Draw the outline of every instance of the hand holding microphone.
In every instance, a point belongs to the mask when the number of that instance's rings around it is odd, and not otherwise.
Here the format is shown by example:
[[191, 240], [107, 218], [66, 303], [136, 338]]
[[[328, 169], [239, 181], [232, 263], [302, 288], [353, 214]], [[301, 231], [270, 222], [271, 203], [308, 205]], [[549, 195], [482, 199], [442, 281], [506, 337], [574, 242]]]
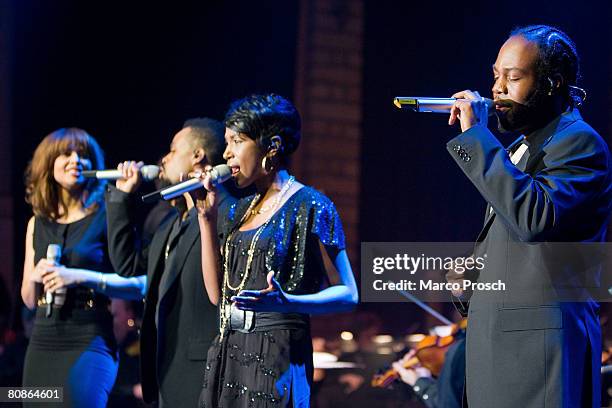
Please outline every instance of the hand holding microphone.
[[46, 316], [50, 317], [52, 313], [52, 308], [54, 304], [60, 306], [64, 304], [66, 299], [66, 289], [61, 286], [56, 286], [56, 274], [54, 270], [60, 263], [62, 249], [61, 245], [55, 244], [49, 244], [47, 248], [46, 259], [48, 265], [45, 274], [41, 276], [44, 287], [45, 295], [45, 300], [47, 305]]
[[[121, 172], [121, 177], [116, 180], [116, 188], [126, 193], [132, 193], [137, 190], [141, 183], [143, 178], [142, 170], [144, 165], [142, 161], [138, 162], [132, 161], [126, 161], [118, 164], [117, 171]], [[159, 174], [159, 167], [157, 172]]]
[[66, 293], [68, 287], [72, 287], [78, 283], [77, 274], [73, 271], [75, 269], [67, 268], [60, 263], [62, 250], [61, 245], [55, 244], [49, 244], [47, 250], [47, 264], [48, 262], [47, 272], [43, 275], [42, 280], [45, 292], [54, 294], [53, 303], [57, 305], [64, 305]]
[[203, 171], [197, 171], [187, 175], [193, 180], [199, 180], [200, 186], [205, 188], [198, 188], [189, 191], [189, 197], [193, 202], [199, 215], [203, 216], [206, 220], [212, 218], [216, 215], [218, 206], [217, 193], [217, 188], [220, 183], [218, 182], [213, 182], [213, 177], [211, 174], [214, 169], [211, 165], [206, 165]]
[[171, 186], [143, 196], [142, 199], [145, 202], [150, 202], [159, 199], [170, 200], [189, 192], [204, 187], [210, 192], [214, 192], [216, 187], [227, 180], [232, 176], [231, 168], [224, 164], [213, 167], [206, 166], [204, 173], [196, 172], [192, 174], [194, 177]]
[[462, 131], [464, 132], [477, 125], [487, 126], [490, 108], [490, 104], [475, 91], [466, 90], [454, 94], [452, 97], [456, 99], [451, 109], [448, 124], [453, 125], [459, 119]]
[[424, 97], [403, 97], [399, 96], [394, 98], [394, 105], [401, 109], [416, 112], [435, 113], [450, 114], [449, 121], [449, 125], [453, 125], [459, 118], [463, 132], [475, 125], [480, 124], [486, 126], [488, 121], [488, 117], [495, 113], [496, 102], [490, 99], [481, 97], [478, 92], [466, 90], [461, 92], [456, 93], [450, 98]]

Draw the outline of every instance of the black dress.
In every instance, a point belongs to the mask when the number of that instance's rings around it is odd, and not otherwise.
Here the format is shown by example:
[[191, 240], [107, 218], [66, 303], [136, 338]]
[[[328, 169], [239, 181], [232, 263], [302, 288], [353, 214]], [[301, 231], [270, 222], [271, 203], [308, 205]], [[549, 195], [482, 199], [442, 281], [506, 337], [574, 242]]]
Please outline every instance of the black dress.
[[[255, 330], [248, 333], [228, 330], [223, 337], [217, 336], [209, 349], [200, 401], [200, 408], [257, 407], [310, 407], [310, 392], [313, 370], [309, 315], [294, 313], [257, 313], [255, 317]], [[245, 289], [262, 289], [267, 287], [266, 277], [269, 271], [273, 271], [283, 290], [292, 294], [308, 294], [318, 292], [328, 283], [321, 254], [319, 242], [335, 252], [345, 249], [345, 241], [340, 219], [332, 202], [326, 197], [310, 187], [303, 187], [291, 196], [287, 201], [272, 217], [269, 223], [262, 232], [257, 243]], [[229, 213], [228, 221], [220, 232], [222, 245], [230, 232], [234, 230], [229, 247], [230, 284], [235, 287], [243, 277], [247, 260], [247, 251], [257, 229], [238, 232], [238, 224], [253, 197], [247, 197], [233, 206]], [[228, 296], [234, 296], [234, 292], [228, 290]]]
[[[68, 289], [65, 304], [59, 309], [53, 309], [51, 316], [46, 317], [46, 306], [38, 306], [32, 334], [25, 358], [23, 385], [31, 387], [63, 387], [64, 402], [47, 406], [70, 407], [104, 407], [115, 380], [118, 365], [117, 348], [113, 333], [112, 317], [108, 308], [109, 299], [85, 287], [77, 286]], [[87, 269], [107, 273], [112, 271], [107, 252], [105, 209], [101, 209], [74, 223], [62, 224], [39, 217], [35, 218], [33, 241], [35, 255], [34, 264], [46, 256], [47, 246], [52, 243], [62, 245], [61, 263], [67, 267]], [[42, 285], [37, 283], [37, 293], [42, 293]], [[31, 407], [39, 407], [40, 403], [32, 403]]]

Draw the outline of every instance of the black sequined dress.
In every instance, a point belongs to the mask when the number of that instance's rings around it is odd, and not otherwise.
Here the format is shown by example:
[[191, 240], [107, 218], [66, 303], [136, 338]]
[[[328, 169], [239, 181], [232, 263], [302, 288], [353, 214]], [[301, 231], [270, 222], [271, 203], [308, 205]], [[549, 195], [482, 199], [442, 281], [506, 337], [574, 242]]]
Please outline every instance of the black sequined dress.
[[[309, 407], [313, 368], [309, 316], [297, 313], [257, 313], [255, 330], [248, 333], [228, 330], [223, 337], [217, 336], [209, 349], [200, 401], [200, 408], [259, 407]], [[309, 187], [302, 187], [275, 213], [259, 237], [245, 289], [262, 289], [267, 287], [266, 276], [269, 271], [273, 271], [283, 290], [292, 294], [307, 294], [319, 292], [328, 282], [323, 263], [319, 241], [335, 253], [345, 248], [345, 240], [340, 219], [333, 203], [321, 193]], [[245, 231], [236, 231], [232, 234], [229, 249], [230, 284], [235, 287], [242, 279], [247, 261], [247, 251], [257, 229]], [[235, 230], [253, 197], [248, 197], [233, 205], [228, 214], [228, 222], [220, 229], [221, 243], [225, 243], [230, 231]], [[228, 296], [236, 294], [228, 289]]]

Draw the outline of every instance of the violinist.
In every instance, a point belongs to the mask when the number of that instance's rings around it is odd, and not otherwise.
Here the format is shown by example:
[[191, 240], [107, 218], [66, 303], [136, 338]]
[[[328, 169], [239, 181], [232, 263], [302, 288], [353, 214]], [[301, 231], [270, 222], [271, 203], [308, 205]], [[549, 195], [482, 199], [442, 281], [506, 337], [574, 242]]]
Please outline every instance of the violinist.
[[420, 363], [410, 364], [418, 354], [414, 348], [407, 353], [401, 359], [393, 363], [392, 367], [398, 374], [402, 382], [410, 386], [415, 395], [429, 408], [460, 408], [462, 404], [465, 375], [465, 335], [463, 331], [456, 335], [455, 341], [448, 348], [444, 356], [444, 363], [438, 377], [433, 376], [431, 371]]
[[450, 328], [450, 335], [438, 335], [434, 329], [434, 334], [426, 336], [412, 349], [399, 360], [393, 363], [390, 369], [385, 372], [374, 377], [371, 384], [376, 387], [387, 387], [398, 379], [409, 386], [412, 393], [418, 397], [427, 407], [432, 408], [440, 407], [449, 408], [462, 407], [465, 373], [465, 330], [467, 326], [467, 320], [463, 319], [460, 323], [440, 328]]

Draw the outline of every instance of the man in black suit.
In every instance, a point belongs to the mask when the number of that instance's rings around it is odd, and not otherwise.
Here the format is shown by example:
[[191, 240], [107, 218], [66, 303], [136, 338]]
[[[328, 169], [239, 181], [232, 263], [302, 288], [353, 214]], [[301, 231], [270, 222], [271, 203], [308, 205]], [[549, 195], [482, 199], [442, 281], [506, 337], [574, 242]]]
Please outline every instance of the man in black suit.
[[[469, 302], [467, 340], [467, 398], [470, 408], [509, 407], [533, 408], [550, 407], [599, 407], [601, 339], [597, 302], [584, 288], [597, 284], [599, 269], [579, 268], [580, 258], [569, 255], [558, 242], [575, 243], [564, 247], [579, 254], [582, 242], [604, 242], [612, 204], [612, 184], [610, 152], [605, 142], [581, 117], [576, 107], [584, 97], [584, 91], [575, 86], [578, 76], [578, 57], [573, 43], [561, 30], [541, 25], [516, 29], [501, 48], [493, 68], [494, 83], [492, 88], [499, 130], [523, 134], [507, 150], [487, 128], [487, 104], [476, 92], [464, 91], [453, 95], [457, 100], [451, 112], [449, 124], [460, 121], [462, 133], [447, 144], [447, 149], [457, 164], [488, 203], [484, 226], [477, 240], [475, 256], [487, 256], [485, 266], [476, 279], [480, 282], [504, 281], [507, 290], [494, 294], [474, 291]], [[577, 297], [559, 297], [559, 288], [570, 289]], [[451, 271], [449, 280], [461, 281], [464, 277]]]
[[[196, 407], [199, 396], [207, 351], [210, 343], [218, 331], [216, 308], [209, 301], [204, 288], [201, 266], [200, 237], [196, 213], [192, 201], [179, 198], [173, 203], [175, 210], [170, 212], [161, 223], [149, 242], [144, 242], [134, 228], [134, 208], [129, 204], [140, 183], [140, 168], [142, 163], [126, 162], [119, 165], [124, 174], [124, 179], [118, 180], [115, 187], [109, 186], [106, 196], [110, 259], [117, 273], [123, 276], [147, 275], [147, 289], [141, 333], [141, 375], [144, 401], [151, 402], [157, 399], [160, 407]], [[187, 121], [182, 129], [173, 138], [169, 152], [162, 160], [160, 177], [172, 184], [177, 183], [190, 172], [203, 170], [204, 166], [221, 164], [224, 147], [224, 125], [212, 119], [202, 118]]]

